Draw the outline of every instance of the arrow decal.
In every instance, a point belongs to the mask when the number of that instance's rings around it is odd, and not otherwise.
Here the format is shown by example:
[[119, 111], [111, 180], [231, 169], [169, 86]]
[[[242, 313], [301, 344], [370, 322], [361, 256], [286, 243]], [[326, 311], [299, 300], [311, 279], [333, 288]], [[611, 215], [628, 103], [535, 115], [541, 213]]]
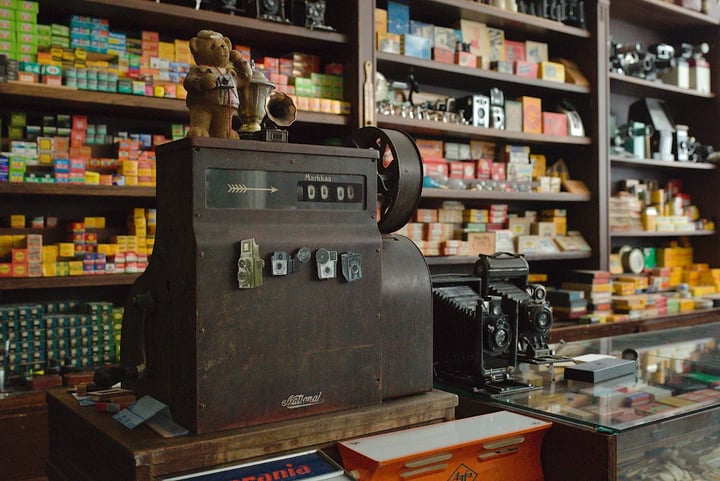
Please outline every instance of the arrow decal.
[[227, 193], [238, 194], [244, 194], [250, 191], [265, 191], [270, 193], [274, 193], [280, 190], [272, 186], [266, 188], [248, 187], [243, 184], [227, 184], [228, 189]]

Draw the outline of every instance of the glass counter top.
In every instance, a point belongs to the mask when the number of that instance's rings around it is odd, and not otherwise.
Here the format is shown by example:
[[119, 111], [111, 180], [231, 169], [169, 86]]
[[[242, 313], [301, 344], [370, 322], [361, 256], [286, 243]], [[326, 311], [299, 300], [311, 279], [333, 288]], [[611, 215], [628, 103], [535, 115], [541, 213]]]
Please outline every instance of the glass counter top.
[[551, 346], [558, 356], [572, 358], [588, 354], [602, 354], [623, 357], [623, 353], [637, 358], [636, 373], [598, 383], [591, 383], [564, 379], [564, 366], [574, 363], [560, 362], [553, 364], [520, 364], [515, 372], [515, 379], [527, 382], [541, 389], [492, 396], [491, 402], [498, 405], [521, 410], [531, 414], [553, 417], [601, 431], [613, 433], [720, 405], [720, 351], [717, 344], [720, 339], [720, 323], [700, 326], [618, 336]]

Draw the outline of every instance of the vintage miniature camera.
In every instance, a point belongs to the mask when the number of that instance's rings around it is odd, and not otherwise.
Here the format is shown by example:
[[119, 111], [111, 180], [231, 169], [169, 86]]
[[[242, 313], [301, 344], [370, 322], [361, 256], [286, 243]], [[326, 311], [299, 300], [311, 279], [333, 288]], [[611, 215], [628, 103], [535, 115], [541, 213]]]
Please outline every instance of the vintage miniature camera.
[[503, 91], [498, 88], [492, 88], [490, 91], [490, 127], [498, 129], [505, 129], [505, 119], [504, 96]]
[[238, 269], [237, 273], [238, 287], [242, 289], [247, 288], [255, 288], [263, 285], [263, 270], [265, 263], [259, 253], [259, 247], [254, 238], [241, 240], [241, 250], [237, 265]]
[[455, 99], [455, 108], [457, 112], [462, 112], [465, 119], [475, 127], [480, 127], [489, 128], [490, 124], [490, 98], [485, 95], [473, 95]]
[[231, 89], [234, 85], [234, 81], [231, 75], [227, 73], [217, 76], [216, 84], [216, 88], [223, 89]]
[[274, 252], [271, 257], [272, 275], [277, 276], [282, 276], [287, 275], [290, 271], [290, 257], [287, 252], [279, 251], [281, 252]]
[[317, 269], [317, 274], [319, 279], [331, 279], [336, 277], [337, 251], [331, 251], [320, 247], [315, 254]]
[[348, 252], [341, 254], [341, 269], [343, 276], [348, 283], [354, 282], [360, 280], [362, 277], [362, 268], [361, 253]]

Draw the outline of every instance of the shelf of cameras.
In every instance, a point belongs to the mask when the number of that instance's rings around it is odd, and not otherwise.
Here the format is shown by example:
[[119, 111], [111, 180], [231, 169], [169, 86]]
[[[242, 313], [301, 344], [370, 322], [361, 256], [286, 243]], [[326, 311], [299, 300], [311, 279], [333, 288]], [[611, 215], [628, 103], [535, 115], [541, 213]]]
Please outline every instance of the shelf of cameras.
[[[41, 10], [45, 7], [55, 15], [72, 14], [92, 15], [115, 18], [119, 24], [125, 18], [135, 30], [148, 29], [157, 30], [159, 26], [171, 27], [175, 30], [182, 30], [189, 37], [202, 29], [211, 29], [221, 32], [236, 42], [251, 42], [269, 49], [287, 49], [289, 44], [300, 45], [307, 50], [321, 52], [327, 49], [341, 49], [349, 43], [348, 36], [325, 24], [324, 8], [315, 11], [316, 21], [307, 27], [297, 24], [295, 9], [285, 8], [287, 1], [271, 2], [259, 0], [210, 2], [206, 0], [169, 1], [127, 0], [120, 2], [113, 0], [66, 0], [59, 2], [52, 0], [39, 0]], [[306, 20], [305, 4], [296, 16]], [[312, 5], [321, 2], [303, 2]]]
[[404, 130], [412, 134], [420, 134], [471, 139], [489, 139], [513, 141], [537, 144], [547, 143], [554, 144], [591, 145], [592, 138], [584, 136], [553, 135], [538, 133], [529, 133], [521, 131], [493, 128], [478, 127], [466, 123], [458, 117], [448, 116], [446, 112], [429, 111], [426, 118], [415, 118], [418, 114], [408, 111], [402, 114], [402, 107], [398, 107], [397, 114], [390, 114], [391, 110], [385, 111], [381, 108], [376, 118], [379, 125], [383, 127]]
[[[667, 28], [699, 27], [720, 25], [720, 4], [715, 0], [699, 2], [701, 1], [670, 2], [666, 0], [615, 0], [610, 2], [610, 14], [612, 18], [620, 19], [632, 23], [640, 22], [649, 28], [654, 29], [659, 27]], [[678, 4], [685, 2], [685, 6]]]
[[500, 27], [537, 33], [555, 33], [582, 38], [590, 38], [591, 34], [586, 28], [585, 19], [585, 4], [583, 0], [538, 1], [530, 0], [413, 0], [412, 4], [413, 12], [420, 15], [424, 18], [463, 18], [478, 22], [488, 23]]
[[523, 192], [510, 192], [472, 189], [449, 189], [425, 188], [422, 192], [421, 197], [425, 199], [462, 200], [477, 200], [519, 201], [544, 202], [585, 202], [591, 200], [591, 195], [587, 193], [556, 192], [554, 193], [533, 191]]
[[622, 43], [611, 40], [609, 44], [609, 77], [612, 83], [612, 93], [636, 95], [647, 95], [649, 89], [658, 94], [669, 96], [677, 95], [681, 96], [698, 97], [703, 99], [712, 98], [710, 64], [706, 57], [710, 50], [709, 44], [704, 42], [696, 44], [685, 42], [674, 44], [662, 42], [646, 45], [639, 41]]
[[708, 162], [698, 162], [672, 161], [643, 158], [638, 158], [621, 155], [612, 155], [608, 158], [613, 164], [637, 166], [644, 166], [653, 168], [676, 169], [703, 170], [713, 170], [717, 168], [717, 164]]
[[[524, 253], [523, 256], [527, 261], [533, 262], [563, 260], [567, 260], [586, 259], [592, 256], [592, 252], [584, 252], [577, 251], [573, 252], [557, 252], [549, 254], [533, 253]], [[448, 255], [450, 256], [431, 256], [425, 257], [426, 263], [430, 266], [437, 266], [460, 265], [474, 264], [478, 260], [477, 256]]]
[[[189, 114], [184, 100], [151, 97], [80, 90], [62, 86], [49, 86], [35, 83], [13, 82], [0, 82], [0, 98], [7, 96], [18, 100], [37, 101], [52, 100], [56, 106], [58, 102], [68, 106], [85, 107], [89, 106], [105, 110], [110, 106], [117, 112], [117, 108], [127, 109], [127, 114], [137, 114], [139, 109], [146, 110], [164, 117], [175, 119], [186, 119]], [[347, 126], [350, 118], [344, 115], [305, 111], [298, 111], [296, 123], [300, 123]]]
[[0, 278], [0, 291], [35, 289], [53, 289], [73, 287], [116, 286], [131, 286], [141, 274], [107, 274], [105, 275], [92, 275], [70, 276], [46, 277], [4, 278]]
[[378, 71], [396, 78], [406, 72], [412, 70], [414, 77], [426, 84], [441, 85], [447, 88], [466, 88], [469, 82], [477, 80], [485, 80], [489, 82], [500, 82], [504, 84], [513, 84], [551, 91], [564, 92], [575, 94], [589, 94], [592, 90], [586, 85], [517, 75], [508, 71], [504, 72], [496, 70], [484, 69], [440, 62], [406, 55], [377, 51], [376, 58]]

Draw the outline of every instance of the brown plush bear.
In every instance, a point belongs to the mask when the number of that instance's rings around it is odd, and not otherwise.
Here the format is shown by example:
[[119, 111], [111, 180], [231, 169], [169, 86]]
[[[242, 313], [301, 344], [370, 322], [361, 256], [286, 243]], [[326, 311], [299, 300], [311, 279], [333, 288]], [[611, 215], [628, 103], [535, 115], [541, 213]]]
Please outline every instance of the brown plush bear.
[[[230, 39], [217, 32], [210, 30], [203, 30], [190, 40], [190, 48], [196, 64], [190, 68], [183, 84], [187, 92], [186, 104], [190, 112], [190, 128], [186, 137], [216, 137], [238, 139], [238, 134], [232, 129], [232, 119], [238, 115], [239, 100], [238, 95], [238, 81], [244, 90], [249, 84], [248, 72], [242, 72], [240, 76], [230, 60], [232, 47]], [[234, 52], [233, 59], [240, 53]]]

